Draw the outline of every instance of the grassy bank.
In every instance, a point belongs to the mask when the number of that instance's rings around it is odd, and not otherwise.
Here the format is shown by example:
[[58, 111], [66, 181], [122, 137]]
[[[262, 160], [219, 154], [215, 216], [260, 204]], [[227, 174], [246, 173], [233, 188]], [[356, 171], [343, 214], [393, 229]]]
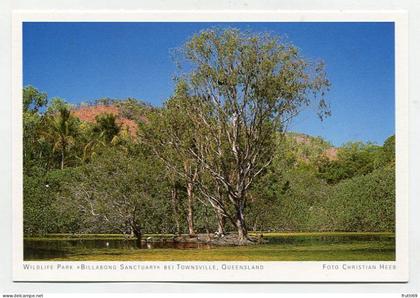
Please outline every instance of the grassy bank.
[[[94, 248], [72, 247], [64, 248], [62, 256], [47, 259], [53, 261], [388, 261], [395, 260], [395, 243], [393, 233], [355, 233], [264, 233], [264, 237], [271, 241], [266, 244], [236, 247], [213, 247], [185, 249], [176, 249], [158, 248], [154, 249], [114, 248]], [[88, 240], [118, 240], [122, 239], [121, 235], [80, 235], [76, 237], [69, 235], [50, 235], [47, 237], [27, 238], [33, 240], [49, 240], [53, 241], [73, 239]], [[334, 237], [335, 241], [331, 243], [325, 243], [319, 241], [319, 237]], [[158, 238], [167, 237], [173, 235], [147, 235]], [[286, 243], [277, 242], [286, 239]], [[373, 236], [372, 240], [369, 236]]]

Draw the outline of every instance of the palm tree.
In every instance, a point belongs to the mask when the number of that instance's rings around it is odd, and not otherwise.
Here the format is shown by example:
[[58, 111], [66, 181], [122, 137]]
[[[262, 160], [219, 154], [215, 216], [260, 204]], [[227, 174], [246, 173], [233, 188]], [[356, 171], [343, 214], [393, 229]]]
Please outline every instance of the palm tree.
[[123, 145], [128, 141], [129, 137], [129, 133], [126, 128], [122, 127], [122, 125], [117, 122], [117, 118], [114, 114], [108, 113], [104, 113], [96, 116], [96, 123], [92, 127], [92, 128], [87, 135], [87, 141], [83, 149], [83, 153], [81, 159], [84, 163], [88, 162], [94, 158], [101, 150], [101, 149], [111, 145], [112, 146], [117, 146], [126, 151], [125, 147]]
[[109, 113], [105, 113], [100, 115], [96, 116], [96, 121], [97, 123], [95, 129], [99, 134], [100, 139], [104, 139], [105, 143], [110, 143], [115, 142], [115, 138], [117, 137], [121, 130], [121, 125], [117, 123], [117, 117], [113, 114]]
[[78, 123], [76, 118], [72, 116], [69, 108], [65, 106], [58, 107], [58, 111], [50, 115], [47, 119], [47, 131], [44, 132], [44, 135], [50, 140], [53, 145], [53, 152], [60, 152], [60, 168], [63, 169], [65, 164], [66, 155], [67, 153], [75, 143], [75, 138], [77, 134], [78, 127]]

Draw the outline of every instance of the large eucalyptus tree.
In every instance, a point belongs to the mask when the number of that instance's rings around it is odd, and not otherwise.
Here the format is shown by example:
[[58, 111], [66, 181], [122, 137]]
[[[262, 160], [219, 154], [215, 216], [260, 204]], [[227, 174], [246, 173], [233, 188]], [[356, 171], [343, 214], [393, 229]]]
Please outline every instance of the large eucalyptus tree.
[[192, 145], [188, 149], [189, 156], [209, 174], [215, 183], [223, 189], [228, 197], [222, 199], [214, 194], [205, 184], [198, 181], [200, 188], [211, 204], [237, 227], [239, 243], [245, 243], [248, 239], [244, 213], [247, 201], [247, 193], [257, 177], [262, 174], [273, 159], [275, 143], [273, 133], [284, 132], [288, 124], [303, 108], [315, 103], [321, 120], [330, 113], [324, 95], [330, 84], [326, 77], [323, 63], [314, 63], [302, 57], [297, 47], [276, 36], [264, 33], [243, 32], [236, 29], [208, 29], [196, 34], [179, 49], [176, 56], [181, 72], [177, 79], [184, 92], [184, 96], [188, 103], [180, 106], [179, 112], [186, 114], [192, 127]]

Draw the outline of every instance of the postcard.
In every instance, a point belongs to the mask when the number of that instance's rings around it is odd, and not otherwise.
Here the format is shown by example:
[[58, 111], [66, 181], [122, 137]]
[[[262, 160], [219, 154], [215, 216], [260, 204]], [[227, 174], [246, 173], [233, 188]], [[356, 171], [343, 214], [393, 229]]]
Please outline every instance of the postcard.
[[408, 282], [408, 156], [407, 17], [404, 12], [230, 11], [15, 11], [13, 21], [13, 220], [14, 236], [13, 275], [15, 281], [130, 281], [286, 282]]

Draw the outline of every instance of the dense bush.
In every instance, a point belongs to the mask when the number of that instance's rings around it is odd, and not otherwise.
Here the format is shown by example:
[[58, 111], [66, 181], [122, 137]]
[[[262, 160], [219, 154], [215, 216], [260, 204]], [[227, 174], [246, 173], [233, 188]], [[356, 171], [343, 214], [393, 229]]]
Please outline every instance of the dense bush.
[[310, 221], [314, 230], [345, 231], [391, 231], [395, 229], [395, 169], [391, 164], [381, 169], [376, 170], [371, 173], [343, 181], [332, 187], [329, 195], [325, 201], [315, 205], [311, 214]]
[[54, 212], [51, 208], [53, 197], [49, 195], [48, 189], [46, 188], [45, 179], [43, 176], [25, 176], [23, 178], [23, 196], [24, 212], [23, 216], [24, 220], [24, 232], [26, 235], [39, 234], [44, 234], [53, 231], [52, 222]]
[[60, 197], [61, 203], [71, 209], [78, 210], [81, 214], [80, 218], [83, 223], [82, 230], [86, 232], [96, 233], [103, 232], [133, 233], [140, 232], [155, 233], [160, 232], [167, 233], [172, 232], [171, 210], [169, 205], [167, 184], [161, 178], [162, 170], [157, 162], [140, 153], [133, 157], [121, 151], [114, 149], [110, 149], [106, 153], [98, 157], [92, 162], [82, 167], [74, 177], [67, 179], [63, 188], [67, 195]]
[[32, 169], [32, 176], [24, 175], [23, 193], [24, 201], [24, 230], [25, 234], [39, 234], [64, 232], [69, 233], [76, 232], [80, 229], [81, 218], [74, 208], [65, 208], [60, 198], [68, 198], [69, 194], [64, 191], [63, 185], [72, 179], [79, 169], [75, 168], [67, 168], [63, 170], [55, 170], [44, 173], [40, 170]]
[[319, 174], [320, 177], [329, 183], [334, 184], [346, 179], [361, 175], [367, 174], [373, 171], [377, 162], [377, 160], [382, 153], [382, 148], [379, 146], [371, 144], [366, 144], [359, 142], [351, 142], [339, 148], [337, 155], [337, 159], [331, 160], [326, 159], [320, 160], [318, 164]]
[[260, 194], [261, 198], [251, 201], [249, 213], [251, 228], [258, 230], [296, 231], [393, 231], [395, 227], [395, 169], [391, 164], [381, 169], [375, 170], [368, 174], [345, 180], [335, 185], [329, 185], [312, 173], [301, 169], [288, 172], [283, 177], [283, 184], [272, 185]]

